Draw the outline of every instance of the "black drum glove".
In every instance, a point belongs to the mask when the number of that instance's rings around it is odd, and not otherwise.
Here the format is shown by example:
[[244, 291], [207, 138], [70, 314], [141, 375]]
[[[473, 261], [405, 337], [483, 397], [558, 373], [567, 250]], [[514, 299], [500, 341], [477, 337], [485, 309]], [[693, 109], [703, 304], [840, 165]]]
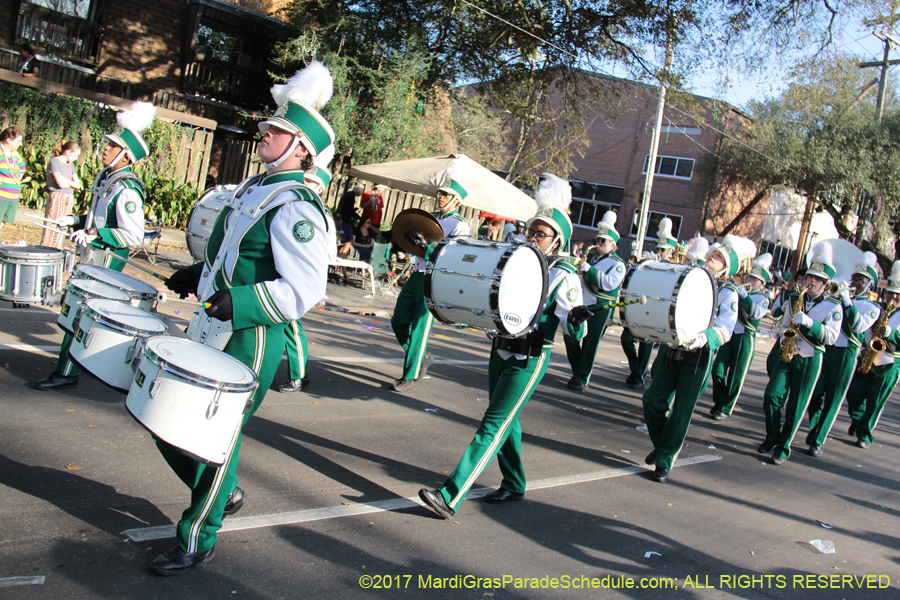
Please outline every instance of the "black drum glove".
[[421, 233], [415, 232], [410, 232], [405, 235], [406, 240], [418, 248], [423, 251], [427, 251], [429, 245], [427, 241]]
[[230, 321], [233, 317], [233, 307], [232, 298], [228, 289], [216, 291], [207, 301], [211, 306], [205, 309], [206, 314], [210, 317], [223, 321]]
[[579, 305], [572, 308], [568, 314], [568, 321], [573, 327], [577, 327], [592, 317], [595, 314], [584, 305]]
[[177, 271], [167, 279], [164, 282], [168, 289], [178, 294], [181, 299], [185, 299], [188, 295], [192, 293], [196, 294], [198, 283], [193, 267], [187, 267]]

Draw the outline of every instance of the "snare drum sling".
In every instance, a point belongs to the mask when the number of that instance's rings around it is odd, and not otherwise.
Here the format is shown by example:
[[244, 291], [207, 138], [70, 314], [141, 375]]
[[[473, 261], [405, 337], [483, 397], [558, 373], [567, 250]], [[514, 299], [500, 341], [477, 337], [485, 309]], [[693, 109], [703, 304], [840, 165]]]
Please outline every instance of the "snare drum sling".
[[583, 337], [586, 329], [584, 323], [575, 328], [567, 320], [570, 309], [582, 302], [582, 285], [574, 267], [559, 261], [549, 272], [551, 292], [536, 331], [528, 335], [537, 337], [540, 341], [535, 350], [526, 354], [511, 353], [495, 340], [489, 360], [489, 404], [473, 440], [465, 451], [459, 463], [439, 491], [450, 508], [455, 511], [475, 481], [496, 456], [503, 478], [500, 488], [515, 493], [524, 493], [527, 484], [521, 454], [521, 428], [518, 415], [540, 382], [547, 368], [557, 329], [561, 322], [564, 327], [564, 336], [579, 340]]

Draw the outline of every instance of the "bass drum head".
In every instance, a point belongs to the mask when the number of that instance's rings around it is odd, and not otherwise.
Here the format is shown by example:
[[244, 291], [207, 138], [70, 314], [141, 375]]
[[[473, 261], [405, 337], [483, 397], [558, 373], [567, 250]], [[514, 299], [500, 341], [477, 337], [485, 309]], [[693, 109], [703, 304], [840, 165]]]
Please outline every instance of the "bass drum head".
[[167, 329], [166, 324], [155, 316], [128, 303], [102, 299], [90, 299], [85, 302], [85, 313], [83, 319], [91, 315], [96, 315], [106, 321], [120, 325], [124, 328], [147, 336], [164, 334]]
[[714, 315], [717, 292], [715, 282], [712, 276], [705, 268], [697, 267], [689, 270], [685, 273], [678, 286], [674, 310], [675, 327], [679, 338], [683, 340], [691, 340], [709, 327]]
[[529, 247], [522, 246], [515, 249], [509, 257], [502, 269], [503, 273], [499, 288], [498, 299], [498, 311], [507, 334], [515, 336], [531, 329], [535, 315], [542, 313], [546, 299], [546, 277], [542, 268], [541, 260], [537, 253]]
[[238, 385], [252, 385], [256, 380], [255, 374], [240, 361], [221, 351], [188, 339], [174, 338], [167, 336], [149, 338], [146, 345], [147, 350], [184, 373], [188, 373], [212, 382], [217, 382]]
[[143, 294], [157, 295], [158, 291], [156, 288], [132, 276], [110, 269], [93, 265], [88, 265], [78, 264], [75, 271], [77, 277], [80, 272], [82, 277], [101, 282], [119, 289], [128, 290]]

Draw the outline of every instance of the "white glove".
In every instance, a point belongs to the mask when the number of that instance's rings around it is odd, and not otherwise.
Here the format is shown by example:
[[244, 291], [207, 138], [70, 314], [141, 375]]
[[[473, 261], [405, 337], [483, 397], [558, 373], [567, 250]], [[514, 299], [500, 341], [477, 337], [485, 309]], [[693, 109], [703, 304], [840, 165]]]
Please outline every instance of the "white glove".
[[77, 244], [83, 246], [88, 246], [92, 240], [99, 238], [94, 234], [89, 234], [84, 230], [79, 230], [73, 234], [71, 239]]
[[686, 344], [684, 347], [689, 350], [695, 350], [706, 346], [708, 341], [707, 335], [704, 333], [702, 333]]
[[814, 322], [809, 316], [802, 312], [792, 315], [791, 321], [793, 325], [802, 326], [808, 328], [812, 327]]
[[79, 221], [78, 217], [71, 215], [67, 215], [57, 219], [51, 222], [63, 227], [75, 225]]
[[587, 261], [584, 261], [580, 263], [579, 267], [580, 271], [584, 272], [590, 270], [591, 266]]
[[844, 307], [849, 307], [851, 303], [850, 293], [848, 289], [845, 289], [840, 292], [839, 297], [841, 302]]
[[738, 295], [739, 295], [741, 299], [746, 298], [749, 294], [749, 293], [745, 287], [738, 287], [737, 290]]
[[891, 326], [887, 325], [885, 325], [884, 332], [884, 338], [886, 338], [890, 336], [892, 332], [892, 330]]

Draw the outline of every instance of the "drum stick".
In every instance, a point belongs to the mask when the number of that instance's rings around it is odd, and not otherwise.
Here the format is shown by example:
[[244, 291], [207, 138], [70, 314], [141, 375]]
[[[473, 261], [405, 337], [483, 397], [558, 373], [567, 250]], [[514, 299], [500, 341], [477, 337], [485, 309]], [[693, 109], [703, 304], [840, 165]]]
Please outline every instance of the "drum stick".
[[195, 306], [199, 306], [203, 308], [209, 308], [212, 304], [208, 302], [199, 301], [176, 298], [169, 298], [167, 294], [163, 293], [159, 293], [158, 298], [159, 302], [163, 303], [170, 302], [174, 302], [186, 304]]
[[58, 225], [57, 221], [53, 219], [49, 219], [26, 213], [25, 212], [25, 216], [30, 218], [52, 223]]
[[596, 304], [585, 307], [589, 310], [594, 312], [609, 309], [638, 303], [643, 304], [647, 304], [647, 299], [645, 295], [641, 295], [636, 298], [630, 300], [606, 304], [604, 305]]
[[165, 281], [169, 278], [168, 277], [155, 272], [145, 267], [140, 264], [133, 261], [120, 256], [110, 252], [110, 257], [115, 258], [144, 272], [160, 280]]

